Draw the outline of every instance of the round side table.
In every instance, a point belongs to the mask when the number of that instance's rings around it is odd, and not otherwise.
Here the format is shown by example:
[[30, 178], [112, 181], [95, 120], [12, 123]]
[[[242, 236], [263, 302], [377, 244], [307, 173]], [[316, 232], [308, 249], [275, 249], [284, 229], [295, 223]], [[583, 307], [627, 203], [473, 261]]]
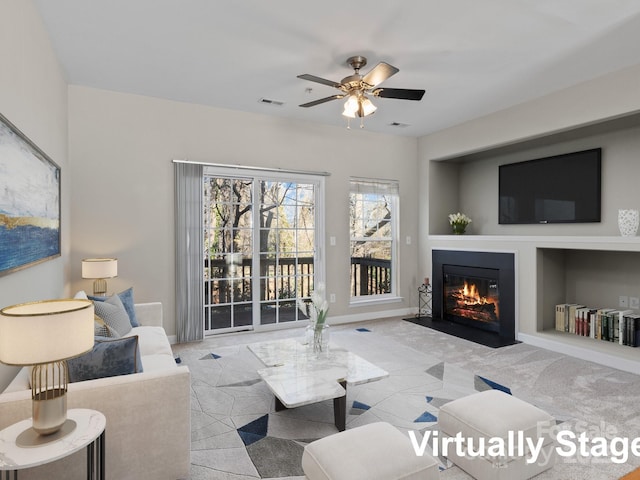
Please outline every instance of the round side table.
[[105, 480], [105, 432], [106, 420], [104, 415], [100, 412], [88, 409], [69, 409], [66, 417], [76, 423], [76, 428], [68, 434], [58, 439], [38, 446], [28, 447], [22, 447], [16, 444], [16, 441], [21, 434], [32, 426], [32, 418], [18, 422], [0, 431], [0, 472], [4, 472], [3, 480], [17, 479], [19, 470], [47, 464], [68, 456], [87, 446], [87, 480]]

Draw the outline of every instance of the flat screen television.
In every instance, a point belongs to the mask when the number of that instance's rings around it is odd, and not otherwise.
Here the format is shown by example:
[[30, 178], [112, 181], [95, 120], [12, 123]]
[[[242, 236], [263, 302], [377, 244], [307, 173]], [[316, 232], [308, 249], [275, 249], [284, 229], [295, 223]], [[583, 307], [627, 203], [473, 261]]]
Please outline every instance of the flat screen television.
[[499, 166], [499, 224], [587, 223], [601, 221], [601, 148], [588, 150]]

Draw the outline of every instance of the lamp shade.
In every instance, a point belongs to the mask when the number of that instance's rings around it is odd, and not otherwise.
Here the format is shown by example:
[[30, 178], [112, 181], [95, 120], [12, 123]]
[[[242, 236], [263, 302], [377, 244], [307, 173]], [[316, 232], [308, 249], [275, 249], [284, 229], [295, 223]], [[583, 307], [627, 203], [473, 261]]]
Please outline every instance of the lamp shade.
[[21, 304], [3, 308], [0, 312], [0, 362], [12, 365], [32, 365], [63, 360], [77, 356], [92, 349], [94, 344], [94, 306], [90, 300], [66, 299], [64, 300], [50, 300]]
[[117, 276], [117, 259], [113, 258], [88, 258], [82, 260], [82, 278], [91, 279], [99, 279], [112, 278]]
[[362, 110], [363, 116], [367, 116], [374, 113], [377, 109], [377, 107], [372, 103], [370, 99], [365, 96], [363, 100], [362, 101]]

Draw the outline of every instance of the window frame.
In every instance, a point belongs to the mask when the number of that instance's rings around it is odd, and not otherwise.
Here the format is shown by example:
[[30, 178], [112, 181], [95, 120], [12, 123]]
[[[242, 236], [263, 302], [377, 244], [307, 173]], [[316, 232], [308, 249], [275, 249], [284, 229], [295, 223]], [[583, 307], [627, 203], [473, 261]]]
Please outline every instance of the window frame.
[[[353, 295], [351, 277], [352, 273], [351, 266], [349, 273], [349, 306], [359, 306], [371, 304], [397, 302], [402, 300], [399, 290], [399, 225], [400, 199], [399, 182], [395, 180], [376, 179], [352, 177], [349, 180], [349, 220], [351, 217], [352, 195], [363, 195], [368, 194], [387, 195], [390, 202], [390, 235], [382, 239], [368, 239], [364, 237], [352, 236], [351, 225], [349, 225], [349, 256], [351, 260], [351, 246], [354, 241], [364, 241], [368, 242], [391, 241], [391, 283], [390, 293], [367, 295]], [[373, 191], [377, 189], [381, 190], [379, 192]], [[357, 186], [360, 191], [355, 191]], [[383, 190], [389, 190], [384, 194]]]

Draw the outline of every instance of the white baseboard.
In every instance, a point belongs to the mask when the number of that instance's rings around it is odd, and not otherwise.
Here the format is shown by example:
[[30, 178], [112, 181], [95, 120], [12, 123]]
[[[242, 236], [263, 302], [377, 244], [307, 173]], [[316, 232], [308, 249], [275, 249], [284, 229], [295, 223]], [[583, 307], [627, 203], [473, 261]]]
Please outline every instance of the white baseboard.
[[581, 347], [547, 338], [543, 338], [539, 336], [522, 333], [518, 333], [516, 338], [524, 343], [556, 352], [565, 354], [570, 356], [632, 373], [637, 374], [640, 369], [640, 361], [625, 358], [591, 349], [587, 347]]
[[337, 316], [328, 317], [328, 323], [336, 325], [341, 324], [360, 322], [385, 318], [402, 316], [406, 317], [413, 316], [417, 313], [417, 308], [406, 308], [391, 310], [385, 310], [377, 312], [360, 313], [356, 314]]

